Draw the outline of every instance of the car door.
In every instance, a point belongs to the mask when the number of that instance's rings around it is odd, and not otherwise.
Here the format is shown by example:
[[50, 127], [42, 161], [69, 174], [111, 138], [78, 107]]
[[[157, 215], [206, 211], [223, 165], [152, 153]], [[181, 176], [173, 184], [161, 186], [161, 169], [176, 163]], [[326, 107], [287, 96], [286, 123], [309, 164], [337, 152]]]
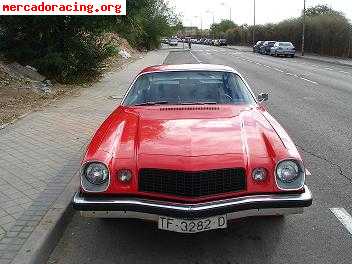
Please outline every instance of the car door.
[[271, 54], [275, 54], [275, 53], [279, 46], [279, 43], [275, 43], [273, 47], [272, 47], [270, 52]]

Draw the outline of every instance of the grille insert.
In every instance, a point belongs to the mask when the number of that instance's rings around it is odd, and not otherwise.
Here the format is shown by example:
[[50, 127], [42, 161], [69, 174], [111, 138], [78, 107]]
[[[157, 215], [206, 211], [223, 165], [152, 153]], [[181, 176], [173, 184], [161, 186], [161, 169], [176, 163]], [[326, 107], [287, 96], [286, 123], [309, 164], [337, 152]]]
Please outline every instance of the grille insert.
[[139, 191], [142, 192], [158, 193], [183, 197], [198, 197], [225, 193], [242, 191], [246, 189], [245, 170], [240, 168], [236, 168], [234, 169], [227, 169], [193, 172], [178, 171], [154, 169], [141, 169], [139, 175]]

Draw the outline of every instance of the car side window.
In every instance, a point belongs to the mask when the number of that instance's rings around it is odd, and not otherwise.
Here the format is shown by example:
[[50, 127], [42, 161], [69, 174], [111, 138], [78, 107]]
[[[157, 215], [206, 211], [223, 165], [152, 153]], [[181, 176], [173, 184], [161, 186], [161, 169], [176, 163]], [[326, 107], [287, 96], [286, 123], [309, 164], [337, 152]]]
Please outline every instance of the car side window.
[[137, 79], [134, 85], [134, 93], [130, 94], [132, 95], [126, 98], [126, 103], [129, 104], [138, 104], [148, 100], [147, 95], [149, 94], [148, 90], [150, 90], [150, 85], [149, 78], [145, 75]]

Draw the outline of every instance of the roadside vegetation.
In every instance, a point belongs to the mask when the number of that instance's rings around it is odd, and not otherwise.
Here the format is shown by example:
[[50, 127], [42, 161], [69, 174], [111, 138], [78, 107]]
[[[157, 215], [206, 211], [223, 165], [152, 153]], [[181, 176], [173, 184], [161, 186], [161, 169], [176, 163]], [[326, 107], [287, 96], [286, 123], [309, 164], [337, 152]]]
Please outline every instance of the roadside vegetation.
[[[325, 5], [320, 5], [306, 10], [306, 30], [305, 51], [322, 55], [345, 57], [352, 57], [352, 23], [347, 19], [343, 13], [334, 10]], [[210, 36], [217, 38], [226, 38], [229, 44], [240, 45], [253, 45], [253, 30], [255, 30], [255, 40], [268, 40], [291, 41], [299, 50], [302, 42], [302, 17], [298, 17], [285, 20], [276, 24], [259, 25], [254, 27], [247, 25], [237, 25], [231, 21], [225, 20], [220, 23], [212, 25], [210, 32]]]
[[177, 18], [173, 11], [165, 4], [164, 0], [136, 0], [127, 2], [128, 16], [119, 17], [113, 16], [6, 16], [0, 17], [0, 53], [9, 61], [16, 61], [23, 65], [31, 65], [49, 79], [62, 83], [85, 83], [90, 82], [100, 75], [104, 62], [108, 58], [118, 53], [118, 47], [105, 36], [114, 33], [124, 38], [135, 48], [141, 50], [149, 50], [159, 47], [161, 36], [167, 35], [172, 29], [172, 25], [176, 24]]

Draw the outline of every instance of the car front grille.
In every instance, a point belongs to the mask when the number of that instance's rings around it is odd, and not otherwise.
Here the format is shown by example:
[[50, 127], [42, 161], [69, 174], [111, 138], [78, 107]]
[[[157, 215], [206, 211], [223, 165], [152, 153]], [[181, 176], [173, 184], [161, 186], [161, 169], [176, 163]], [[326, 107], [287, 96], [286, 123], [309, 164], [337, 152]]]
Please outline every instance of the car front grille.
[[141, 169], [139, 173], [139, 191], [143, 192], [164, 194], [184, 197], [198, 197], [233, 192], [243, 191], [246, 189], [245, 170], [241, 168], [235, 168], [233, 169], [226, 169], [192, 172], [179, 171], [155, 169]]

